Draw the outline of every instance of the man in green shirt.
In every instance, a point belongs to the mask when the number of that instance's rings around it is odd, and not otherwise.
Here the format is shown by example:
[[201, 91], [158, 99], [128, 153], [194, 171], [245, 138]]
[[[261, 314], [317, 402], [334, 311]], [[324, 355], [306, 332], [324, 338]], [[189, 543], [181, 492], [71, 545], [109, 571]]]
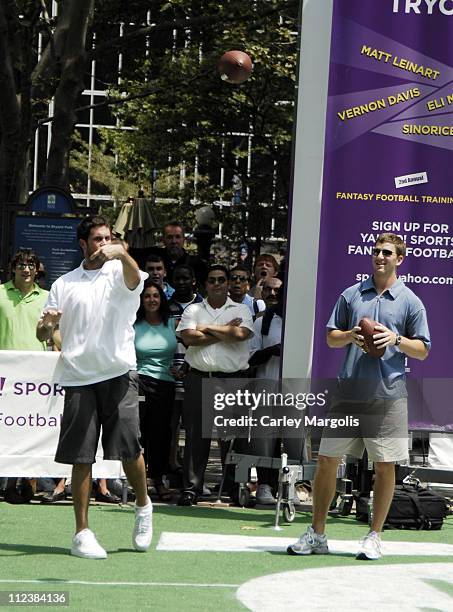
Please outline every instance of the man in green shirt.
[[[14, 256], [11, 263], [12, 279], [0, 286], [0, 350], [10, 350], [39, 351], [46, 350], [46, 343], [39, 341], [36, 337], [36, 326], [47, 300], [48, 292], [35, 283], [35, 278], [40, 266], [39, 258], [29, 249], [24, 249], [17, 252]], [[17, 478], [9, 478], [5, 494], [5, 501], [12, 503], [25, 503], [29, 501], [33, 494], [32, 486], [29, 482], [23, 487], [21, 495], [16, 489]]]
[[39, 266], [39, 259], [29, 248], [15, 254], [12, 261], [12, 279], [0, 286], [0, 350], [23, 350], [32, 351], [46, 350], [46, 343], [39, 341], [36, 337], [36, 326], [47, 299], [48, 292], [35, 283], [35, 279]]

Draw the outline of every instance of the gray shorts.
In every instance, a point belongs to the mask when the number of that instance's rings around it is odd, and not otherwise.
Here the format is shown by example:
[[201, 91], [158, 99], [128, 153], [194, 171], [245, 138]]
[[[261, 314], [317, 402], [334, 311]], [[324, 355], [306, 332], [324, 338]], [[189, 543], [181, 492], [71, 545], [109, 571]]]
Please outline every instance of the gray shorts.
[[94, 464], [102, 425], [102, 443], [104, 454], [104, 459], [128, 461], [138, 458], [142, 451], [139, 441], [138, 376], [137, 372], [131, 371], [121, 376], [86, 386], [65, 387], [64, 409], [58, 445], [55, 457], [55, 462], [67, 464]]
[[366, 448], [369, 460], [375, 462], [400, 462], [408, 459], [408, 423], [407, 398], [401, 398], [394, 400], [377, 400], [370, 402], [335, 402], [327, 417], [340, 418], [346, 414], [354, 414], [359, 420], [361, 425], [357, 428], [351, 427], [342, 431], [339, 437], [335, 429], [325, 428], [323, 434], [319, 450], [319, 455], [334, 457], [341, 457], [346, 454], [361, 458]]

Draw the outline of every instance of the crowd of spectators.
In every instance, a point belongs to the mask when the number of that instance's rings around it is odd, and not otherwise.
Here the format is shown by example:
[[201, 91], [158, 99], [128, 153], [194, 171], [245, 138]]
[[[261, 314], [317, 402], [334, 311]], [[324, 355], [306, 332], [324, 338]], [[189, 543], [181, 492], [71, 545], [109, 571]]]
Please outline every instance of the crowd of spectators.
[[[178, 505], [191, 505], [210, 493], [204, 481], [211, 440], [202, 434], [202, 411], [201, 390], [203, 377], [250, 377], [275, 379], [279, 377], [282, 324], [282, 280], [278, 278], [279, 265], [271, 254], [258, 255], [253, 271], [239, 263], [230, 269], [220, 264], [209, 264], [197, 256], [189, 255], [184, 248], [184, 229], [178, 222], [165, 225], [163, 232], [164, 247], [141, 256], [140, 266], [150, 275], [145, 283], [135, 325], [135, 344], [140, 386], [140, 428], [150, 492], [166, 503], [178, 495]], [[45, 272], [37, 256], [32, 251], [20, 250], [12, 260], [10, 281], [0, 286], [0, 350], [58, 350], [58, 330], [50, 343], [40, 343], [36, 338], [35, 329], [48, 293], [44, 288]], [[27, 503], [35, 496], [45, 504], [66, 499], [71, 484], [63, 479], [37, 481], [24, 478], [3, 480], [0, 473], [0, 490], [4, 489], [4, 500], [13, 503]], [[98, 501], [118, 504], [118, 483], [108, 483], [103, 479], [93, 482], [93, 493]], [[268, 473], [261, 471], [256, 496], [259, 503], [273, 503], [276, 483]], [[277, 452], [276, 443], [267, 441], [265, 447], [258, 443], [259, 452], [272, 456]], [[185, 431], [185, 446], [182, 452], [179, 445], [181, 426]], [[227, 474], [224, 491], [230, 492], [233, 479]], [[228, 445], [219, 441], [223, 461]]]

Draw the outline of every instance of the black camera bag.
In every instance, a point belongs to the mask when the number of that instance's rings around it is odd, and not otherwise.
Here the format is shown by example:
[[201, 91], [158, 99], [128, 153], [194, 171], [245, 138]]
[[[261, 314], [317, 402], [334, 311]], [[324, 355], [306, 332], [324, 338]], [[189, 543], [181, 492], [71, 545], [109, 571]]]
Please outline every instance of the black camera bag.
[[[445, 498], [428, 489], [415, 485], [404, 484], [396, 485], [392, 502], [383, 529], [405, 529], [428, 530], [440, 530], [448, 513], [448, 507]], [[368, 522], [368, 497], [361, 496], [356, 498], [356, 517], [358, 521]]]

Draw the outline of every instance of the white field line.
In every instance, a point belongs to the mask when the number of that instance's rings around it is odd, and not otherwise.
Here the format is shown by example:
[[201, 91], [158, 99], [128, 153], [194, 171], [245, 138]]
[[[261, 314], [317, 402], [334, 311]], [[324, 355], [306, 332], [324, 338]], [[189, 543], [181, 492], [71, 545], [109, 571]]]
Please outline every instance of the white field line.
[[0, 584], [34, 584], [47, 585], [54, 584], [62, 586], [69, 585], [109, 586], [140, 586], [147, 587], [152, 586], [175, 587], [218, 588], [238, 588], [241, 584], [219, 583], [212, 583], [214, 584], [204, 583], [162, 582], [117, 582], [70, 580], [60, 579], [56, 580], [42, 579], [0, 579]]
[[453, 563], [425, 563], [384, 565], [374, 562], [358, 562], [356, 566], [338, 567], [325, 567], [299, 570], [267, 575], [247, 581], [238, 590], [236, 596], [247, 609], [256, 612], [287, 612], [291, 610], [299, 612], [350, 612], [354, 610], [376, 610], [388, 612], [413, 612], [425, 610], [435, 610], [439, 612], [448, 612], [452, 610], [452, 596], [442, 590], [442, 583], [453, 585]]
[[[157, 545], [156, 549], [160, 551], [225, 552], [284, 552], [289, 544], [294, 543], [295, 538], [281, 537], [265, 537], [200, 533], [163, 532]], [[453, 556], [453, 545], [439, 543], [419, 542], [391, 542], [384, 539], [382, 543], [382, 551], [384, 555], [403, 556]], [[347, 554], [356, 555], [359, 545], [358, 541], [334, 540], [328, 540], [330, 554]]]

